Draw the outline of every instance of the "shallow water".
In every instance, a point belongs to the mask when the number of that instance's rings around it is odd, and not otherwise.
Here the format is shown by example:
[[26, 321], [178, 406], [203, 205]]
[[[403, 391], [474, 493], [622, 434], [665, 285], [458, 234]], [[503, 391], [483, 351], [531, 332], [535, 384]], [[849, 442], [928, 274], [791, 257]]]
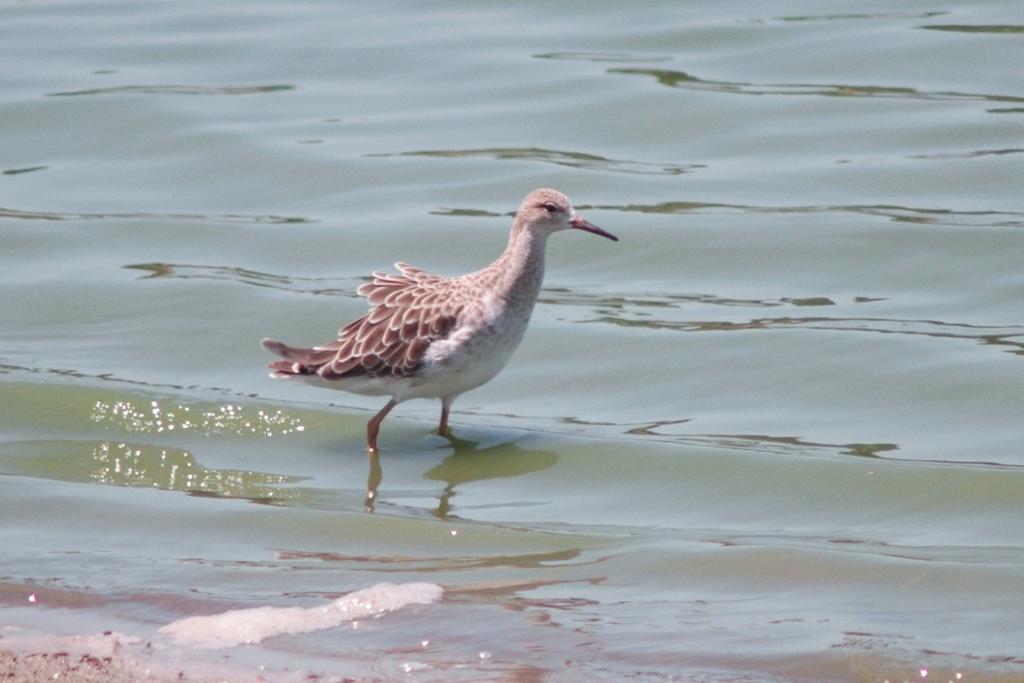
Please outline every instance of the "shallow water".
[[[238, 608], [308, 606], [382, 582], [435, 582], [446, 589], [442, 603], [405, 609], [355, 627], [282, 637], [226, 652], [237, 671], [434, 680], [922, 680], [1024, 679], [1024, 535], [1019, 524], [1024, 487], [1021, 393], [1024, 377], [1022, 145], [1024, 20], [1016, 3], [986, 0], [962, 5], [795, 3], [520, 3], [510, 7], [391, 2], [360, 8], [329, 3], [14, 3], [0, 9], [0, 149], [0, 280], [4, 317], [0, 341], [0, 624], [56, 634], [116, 631], [147, 639], [172, 620]], [[354, 288], [398, 259], [447, 275], [482, 267], [502, 249], [513, 209], [530, 188], [549, 185], [566, 191], [588, 219], [621, 237], [617, 244], [576, 233], [551, 239], [546, 286], [523, 347], [499, 378], [455, 403], [453, 442], [432, 435], [439, 406], [425, 401], [403, 404], [384, 424], [379, 472], [366, 463], [364, 423], [383, 402], [269, 380], [260, 337], [317, 344], [365, 308]]]

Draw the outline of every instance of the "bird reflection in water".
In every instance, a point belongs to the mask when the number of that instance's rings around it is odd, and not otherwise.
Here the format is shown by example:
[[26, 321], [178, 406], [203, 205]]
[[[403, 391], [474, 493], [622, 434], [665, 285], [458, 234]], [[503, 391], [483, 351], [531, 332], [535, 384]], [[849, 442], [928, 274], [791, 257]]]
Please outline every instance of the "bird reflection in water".
[[[464, 484], [493, 479], [516, 477], [545, 470], [555, 465], [559, 457], [556, 451], [527, 449], [508, 442], [481, 448], [479, 442], [449, 436], [448, 440], [454, 448], [454, 452], [437, 465], [423, 474], [424, 480], [444, 482], [437, 507], [430, 513], [442, 520], [456, 518], [451, 514], [452, 499], [457, 493], [457, 487]], [[383, 472], [378, 454], [371, 454], [369, 458], [369, 469], [366, 495], [364, 505], [366, 512], [374, 512], [379, 496], [378, 491], [383, 479]]]

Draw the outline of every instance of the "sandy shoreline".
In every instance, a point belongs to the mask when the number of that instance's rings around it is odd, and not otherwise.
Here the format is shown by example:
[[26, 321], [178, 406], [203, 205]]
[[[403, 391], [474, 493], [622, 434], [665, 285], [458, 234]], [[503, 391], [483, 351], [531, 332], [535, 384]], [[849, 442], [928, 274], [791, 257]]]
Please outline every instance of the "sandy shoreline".
[[21, 653], [0, 649], [0, 680], [30, 683], [41, 681], [65, 681], [129, 683], [133, 681], [198, 681], [203, 680], [188, 677], [182, 672], [159, 672], [147, 670], [134, 661], [115, 655], [101, 657], [92, 654], [67, 652]]
[[134, 681], [203, 683], [266, 680], [261, 676], [224, 663], [215, 663], [198, 659], [188, 661], [160, 655], [148, 641], [117, 632], [106, 632], [101, 635], [37, 635], [0, 637], [0, 681], [12, 681], [20, 683], [34, 683], [38, 681], [56, 681], [128, 683]]

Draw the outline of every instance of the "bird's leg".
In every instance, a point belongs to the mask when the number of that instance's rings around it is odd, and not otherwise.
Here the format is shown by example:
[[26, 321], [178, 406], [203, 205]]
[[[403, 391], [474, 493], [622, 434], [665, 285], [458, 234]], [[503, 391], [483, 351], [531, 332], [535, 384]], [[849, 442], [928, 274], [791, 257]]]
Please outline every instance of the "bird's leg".
[[398, 403], [395, 399], [391, 399], [368, 423], [367, 427], [368, 445], [368, 450], [371, 455], [377, 454], [377, 440], [380, 424], [386, 416]]
[[439, 426], [438, 429], [438, 434], [445, 437], [450, 436], [450, 431], [448, 425], [449, 411], [453, 398], [442, 398], [442, 408]]
[[374, 511], [378, 488], [382, 480], [382, 471], [377, 453], [373, 450], [368, 452], [370, 466], [368, 478], [366, 496], [364, 500], [364, 510], [370, 514]]

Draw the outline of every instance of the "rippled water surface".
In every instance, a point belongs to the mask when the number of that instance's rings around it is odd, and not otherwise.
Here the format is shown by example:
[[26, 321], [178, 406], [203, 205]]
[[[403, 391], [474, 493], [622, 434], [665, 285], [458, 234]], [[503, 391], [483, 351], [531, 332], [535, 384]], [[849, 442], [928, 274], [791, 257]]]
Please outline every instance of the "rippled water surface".
[[[160, 626], [186, 617], [251, 607], [308, 607], [381, 582], [435, 582], [445, 598], [357, 624], [206, 654], [163, 652], [176, 667], [217, 660], [243, 676], [425, 680], [1024, 681], [1024, 267], [1024, 17], [1018, 1], [875, 3], [292, 3], [270, 2], [11, 2], [0, 5], [0, 309], [0, 633], [123, 634], [158, 644]], [[432, 434], [439, 406], [424, 400], [401, 405], [384, 424], [378, 468], [364, 455], [365, 423], [384, 401], [275, 382], [266, 376], [261, 336], [318, 344], [366, 308], [355, 287], [397, 259], [446, 275], [477, 269], [498, 254], [521, 196], [538, 185], [563, 189], [588, 219], [621, 237], [617, 244], [576, 232], [551, 239], [546, 284], [524, 345], [500, 377], [454, 404], [452, 441]]]

